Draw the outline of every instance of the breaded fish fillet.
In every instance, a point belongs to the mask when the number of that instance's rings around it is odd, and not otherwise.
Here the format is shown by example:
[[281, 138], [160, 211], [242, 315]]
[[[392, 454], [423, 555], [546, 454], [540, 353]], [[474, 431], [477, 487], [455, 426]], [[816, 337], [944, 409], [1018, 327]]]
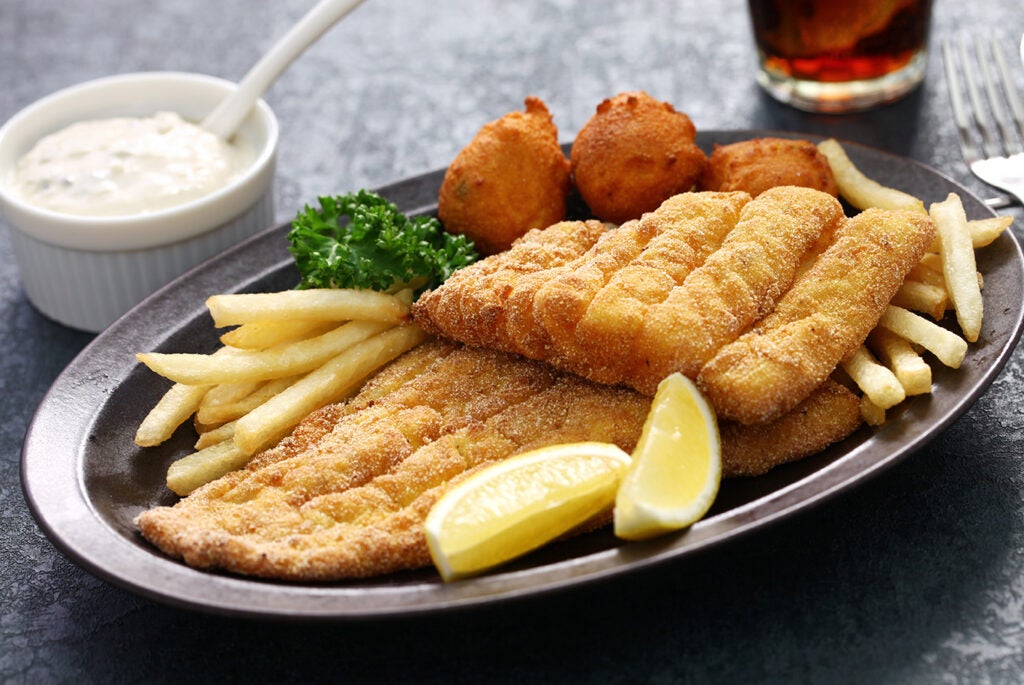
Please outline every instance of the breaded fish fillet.
[[333, 406], [314, 414], [277, 447], [257, 456], [248, 466], [200, 488], [174, 506], [155, 508], [140, 515], [136, 521], [144, 536], [167, 553], [200, 568], [219, 568], [250, 575], [300, 580], [320, 580], [371, 576], [430, 564], [422, 524], [432, 504], [457, 478], [481, 465], [542, 445], [589, 440], [610, 442], [630, 451], [639, 434], [651, 400], [625, 389], [596, 385], [538, 363], [496, 352], [429, 342], [388, 369], [349, 404]]
[[[524, 268], [517, 244], [510, 252], [492, 256], [460, 271], [439, 288], [422, 296], [413, 309], [416, 320], [428, 331], [470, 344], [524, 354], [601, 383], [628, 385], [651, 395], [660, 380], [675, 370], [695, 378], [701, 367], [721, 346], [733, 340], [769, 312], [792, 283], [804, 258], [813, 247], [830, 240], [843, 214], [837, 199], [808, 188], [782, 187], [768, 191], [752, 202], [746, 193], [683, 193], [669, 199], [656, 210], [601, 236], [591, 248], [567, 262], [544, 269]], [[556, 226], [552, 238], [560, 241], [563, 229]]]
[[[432, 309], [442, 314], [449, 327], [464, 332], [461, 341], [471, 345], [511, 351], [546, 349], [547, 337], [532, 321], [532, 297], [537, 288], [591, 248], [608, 230], [608, 225], [595, 221], [571, 221], [557, 223], [543, 230], [533, 229], [514, 243], [510, 250], [479, 262], [477, 268], [457, 270], [448, 280], [454, 286], [444, 289], [437, 289], [421, 297], [429, 297]], [[521, 333], [515, 348], [502, 343], [515, 332]], [[526, 356], [542, 359], [542, 352]]]
[[[628, 381], [629, 356], [633, 340], [638, 334], [646, 307], [662, 300], [717, 249], [736, 222], [749, 197], [745, 193], [722, 194], [699, 194], [685, 193], [666, 200], [658, 209], [609, 233], [586, 253], [544, 282], [535, 292], [533, 299], [534, 320], [545, 332], [550, 342], [544, 360], [598, 382], [616, 384]], [[508, 341], [515, 341], [521, 331], [508, 331]], [[526, 354], [520, 347], [512, 350]]]
[[[311, 581], [368, 577], [431, 564], [422, 525], [433, 503], [454, 482], [480, 466], [538, 446], [584, 440], [608, 441], [630, 451], [641, 433], [651, 399], [628, 389], [599, 385], [518, 356], [432, 340], [411, 351], [381, 372], [351, 402], [329, 406], [311, 415], [280, 445], [255, 457], [248, 466], [200, 488], [173, 506], [147, 510], [136, 519], [142, 534], [164, 552], [198, 568], [214, 568], [261, 577]], [[848, 435], [861, 424], [857, 398], [839, 385], [833, 392], [814, 394], [792, 415], [765, 426], [722, 426], [723, 476], [759, 474], [778, 463], [807, 456]]]
[[791, 410], [826, 379], [840, 361], [857, 349], [874, 327], [910, 269], [917, 264], [934, 237], [934, 226], [926, 214], [904, 211], [869, 209], [844, 222], [832, 244], [777, 303], [775, 310], [737, 340], [721, 348], [702, 369], [697, 380], [721, 418], [752, 424], [771, 420]]
[[820, 242], [830, 242], [844, 215], [840, 202], [819, 191], [795, 187], [777, 187], [766, 191], [744, 207], [737, 224], [714, 253], [661, 301], [648, 306], [643, 315], [643, 324], [635, 338], [629, 355], [633, 362], [631, 386], [651, 395], [661, 380], [675, 370], [694, 379], [705, 363], [725, 344], [731, 342], [771, 311], [780, 298], [792, 285], [802, 261], [810, 249]]
[[[714, 251], [736, 222], [740, 210], [750, 199], [744, 193], [720, 194], [683, 194], [666, 201], [657, 211], [610, 231], [593, 232], [597, 222], [587, 222], [574, 232], [568, 223], [529, 233], [507, 252], [491, 256], [457, 272], [442, 286], [421, 296], [415, 306], [417, 319], [426, 331], [473, 345], [502, 350], [549, 362], [584, 375], [589, 367], [601, 367], [601, 361], [586, 358], [594, 346], [578, 350], [576, 329], [595, 298], [617, 271], [634, 262], [638, 270], [650, 268], [660, 274], [656, 287], [664, 289], [679, 283]], [[563, 250], [557, 259], [539, 260], [531, 257], [537, 245], [569, 244], [580, 251]], [[578, 235], [585, 230], [585, 235], [595, 239], [588, 245]], [[601, 350], [601, 357], [616, 356], [613, 350]]]
[[859, 397], [842, 385], [829, 379], [788, 413], [769, 423], [749, 425], [726, 421], [720, 423], [723, 474], [730, 476], [753, 476], [762, 475], [777, 466], [815, 454], [852, 434], [863, 423]]

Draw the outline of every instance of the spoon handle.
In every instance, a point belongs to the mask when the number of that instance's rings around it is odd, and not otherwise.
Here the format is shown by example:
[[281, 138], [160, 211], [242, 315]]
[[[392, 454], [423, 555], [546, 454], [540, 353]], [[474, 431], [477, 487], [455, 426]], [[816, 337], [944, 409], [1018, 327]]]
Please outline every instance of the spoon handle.
[[321, 0], [272, 47], [250, 70], [240, 82], [237, 89], [220, 103], [202, 122], [201, 126], [224, 140], [230, 138], [259, 98], [288, 66], [303, 52], [337, 22], [365, 0]]

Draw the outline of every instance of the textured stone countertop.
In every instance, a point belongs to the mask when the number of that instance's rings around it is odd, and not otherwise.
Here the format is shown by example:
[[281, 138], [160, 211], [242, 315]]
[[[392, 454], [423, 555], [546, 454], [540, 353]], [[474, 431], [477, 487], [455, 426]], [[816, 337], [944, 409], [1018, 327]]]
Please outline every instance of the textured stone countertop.
[[[608, 582], [466, 612], [361, 622], [303, 623], [232, 619], [165, 606], [124, 591], [83, 571], [54, 548], [31, 517], [19, 485], [19, 454], [33, 410], [62, 369], [92, 338], [42, 318], [26, 301], [5, 226], [0, 232], [0, 645], [0, 681], [13, 683], [96, 682], [689, 682], [1012, 683], [1024, 679], [1024, 358], [1019, 348], [992, 387], [968, 412], [919, 453], [838, 498], [710, 552]], [[549, 103], [564, 141], [571, 140], [600, 100], [623, 90], [643, 89], [687, 112], [699, 129], [778, 129], [831, 135], [879, 147], [933, 166], [985, 197], [994, 193], [971, 176], [959, 155], [939, 55], [933, 52], [924, 86], [904, 101], [860, 116], [814, 116], [779, 105], [760, 92], [752, 79], [754, 61], [745, 2], [579, 0], [461, 1], [371, 0], [300, 58], [266, 96], [282, 126], [276, 208], [282, 221], [320, 194], [378, 185], [445, 166], [482, 124], [520, 106], [533, 93]], [[95, 77], [144, 69], [198, 71], [236, 80], [310, 6], [313, 0], [138, 3], [133, 0], [4, 0], [0, 15], [0, 122], [49, 92]], [[937, 0], [932, 44], [961, 29], [999, 28], [1019, 40], [1024, 24], [1021, 2]], [[1024, 214], [1019, 207], [1002, 210], [1016, 215], [1020, 237]]]

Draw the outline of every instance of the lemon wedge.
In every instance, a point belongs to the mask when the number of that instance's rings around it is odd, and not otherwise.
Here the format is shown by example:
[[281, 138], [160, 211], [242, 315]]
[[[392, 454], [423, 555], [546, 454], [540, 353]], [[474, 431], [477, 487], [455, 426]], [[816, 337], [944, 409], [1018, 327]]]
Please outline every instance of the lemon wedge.
[[426, 537], [432, 560], [445, 581], [474, 574], [493, 567], [538, 547], [612, 507], [620, 481], [630, 462], [630, 456], [612, 443], [582, 442], [549, 446], [516, 455], [474, 473], [448, 490], [432, 508], [425, 521]]
[[705, 515], [716, 497], [721, 479], [721, 444], [714, 410], [700, 391], [689, 379], [675, 372], [659, 384], [648, 416], [633, 455], [633, 460], [621, 484], [615, 501], [614, 530], [618, 537], [630, 540], [644, 539], [689, 526]]

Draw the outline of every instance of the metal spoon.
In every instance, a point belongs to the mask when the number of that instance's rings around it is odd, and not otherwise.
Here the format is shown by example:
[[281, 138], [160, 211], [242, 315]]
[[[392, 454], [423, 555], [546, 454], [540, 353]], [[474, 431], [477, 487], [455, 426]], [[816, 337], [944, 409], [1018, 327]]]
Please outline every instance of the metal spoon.
[[237, 89], [217, 106], [201, 123], [202, 127], [223, 139], [230, 138], [261, 96], [295, 59], [336, 23], [365, 0], [322, 0], [304, 16], [254, 65], [241, 81]]

